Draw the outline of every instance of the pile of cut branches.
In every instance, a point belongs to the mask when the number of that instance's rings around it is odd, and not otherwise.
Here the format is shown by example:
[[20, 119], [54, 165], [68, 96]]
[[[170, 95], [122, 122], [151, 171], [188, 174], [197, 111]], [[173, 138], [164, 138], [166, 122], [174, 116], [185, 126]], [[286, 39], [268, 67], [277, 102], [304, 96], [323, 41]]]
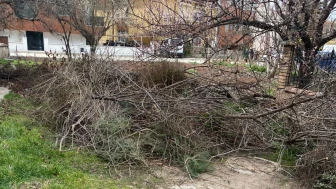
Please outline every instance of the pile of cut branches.
[[[325, 81], [324, 96], [307, 97], [302, 94], [298, 94], [284, 101], [280, 101], [266, 91], [265, 83], [261, 78], [256, 78], [256, 83], [248, 86], [242, 85], [233, 86], [231, 82], [227, 83], [193, 74], [186, 74], [184, 66], [165, 62], [149, 64], [137, 71], [125, 69], [121, 62], [91, 58], [87, 60], [78, 59], [68, 62], [60, 69], [55, 70], [52, 75], [37, 85], [32, 91], [34, 97], [47, 105], [41, 112], [45, 113], [44, 119], [57, 120], [58, 142], [59, 150], [68, 150], [79, 146], [92, 149], [103, 158], [109, 160], [114, 166], [147, 164], [149, 159], [160, 159], [169, 163], [183, 165], [191, 175], [195, 175], [188, 162], [206, 162], [217, 157], [241, 150], [272, 149], [276, 148], [282, 151], [295, 145], [303, 149], [298, 156], [313, 150], [321, 141], [330, 142], [335, 140], [335, 135], [331, 134], [335, 129], [335, 121], [331, 115], [336, 115], [334, 92], [330, 89], [334, 80]], [[278, 153], [280, 165], [284, 153]]]

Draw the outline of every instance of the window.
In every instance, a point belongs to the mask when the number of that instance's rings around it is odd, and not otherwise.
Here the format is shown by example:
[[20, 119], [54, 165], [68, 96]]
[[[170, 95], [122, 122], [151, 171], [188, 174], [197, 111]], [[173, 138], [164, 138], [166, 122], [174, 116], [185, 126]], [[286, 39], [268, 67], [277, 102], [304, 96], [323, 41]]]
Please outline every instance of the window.
[[87, 16], [86, 19], [86, 24], [88, 25], [92, 25], [94, 24], [96, 26], [104, 26], [105, 22], [104, 21], [104, 17], [97, 16], [91, 17], [93, 16]]
[[118, 34], [118, 42], [121, 43], [126, 43], [126, 38], [127, 32], [125, 31], [119, 31]]
[[96, 11], [93, 9], [89, 7], [88, 6], [84, 12], [85, 12], [85, 21], [86, 25], [103, 26], [105, 25], [105, 21], [103, 16], [98, 16]]
[[0, 36], [0, 43], [2, 43], [8, 45], [8, 37], [6, 36]]
[[129, 13], [129, 9], [127, 7], [126, 9], [122, 9], [116, 12], [115, 16], [117, 20], [124, 19], [128, 18]]
[[182, 45], [183, 44], [183, 40], [181, 39], [175, 38], [177, 39], [171, 39], [171, 44], [173, 47]]
[[28, 31], [26, 32], [27, 42], [28, 50], [44, 51], [43, 34], [42, 32], [34, 32]]

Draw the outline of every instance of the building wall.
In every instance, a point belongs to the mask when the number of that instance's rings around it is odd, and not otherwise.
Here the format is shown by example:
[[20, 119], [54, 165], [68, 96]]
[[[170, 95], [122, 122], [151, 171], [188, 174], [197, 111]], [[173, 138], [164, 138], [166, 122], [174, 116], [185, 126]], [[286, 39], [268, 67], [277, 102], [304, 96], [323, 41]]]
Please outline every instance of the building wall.
[[[247, 48], [252, 47], [253, 42], [252, 40], [252, 36], [250, 32], [248, 27], [243, 25], [237, 24], [227, 24], [229, 25], [224, 25], [219, 27], [218, 32], [218, 46], [221, 48], [225, 48], [223, 49], [229, 48], [233, 50], [243, 50], [243, 48]], [[221, 0], [222, 6], [222, 8], [230, 11], [233, 15], [233, 16], [242, 17], [248, 19], [253, 19], [251, 9], [246, 9], [246, 10], [237, 5], [238, 7], [236, 8], [233, 6], [231, 1], [227, 0], [223, 0], [222, 2]], [[230, 15], [226, 15], [228, 16], [224, 16], [220, 19], [226, 20], [231, 18]], [[241, 38], [245, 35], [246, 35], [242, 40]], [[238, 43], [236, 41], [240, 40]], [[249, 3], [251, 2], [246, 2]]]
[[[260, 52], [260, 54], [265, 54], [269, 55], [276, 52], [281, 52], [281, 47], [282, 47], [281, 43], [282, 41], [280, 35], [273, 31], [266, 32], [261, 34], [262, 30], [255, 28], [253, 28], [253, 29], [257, 35], [254, 38], [253, 46], [254, 50]], [[282, 18], [274, 11], [275, 7], [269, 2], [267, 2], [262, 5], [258, 6], [257, 10], [256, 19], [261, 21], [278, 23], [282, 22]], [[270, 20], [265, 20], [268, 19]]]
[[[45, 51], [50, 51], [60, 53], [62, 53], [65, 48], [65, 46], [60, 34], [52, 34], [48, 32], [44, 32], [43, 34], [44, 40]], [[82, 48], [86, 49], [87, 48], [86, 41], [84, 37], [78, 34], [72, 34], [70, 40], [71, 49], [73, 53], [80, 53], [80, 49]]]
[[[43, 53], [43, 51], [29, 51], [28, 48], [27, 42], [26, 31], [22, 30], [5, 30], [0, 32], [0, 36], [8, 36], [8, 43], [9, 51], [11, 56], [15, 56], [18, 53]], [[61, 37], [60, 34], [52, 34], [48, 32], [43, 32], [44, 51], [50, 52], [50, 51], [58, 53], [63, 53], [65, 48], [64, 42], [63, 42]], [[80, 49], [83, 48], [85, 50], [90, 48], [86, 45], [86, 41], [84, 37], [79, 34], [72, 34], [71, 37], [71, 48], [73, 53], [80, 53]]]
[[[153, 40], [161, 40], [165, 38], [172, 37], [168, 35], [175, 35], [173, 34], [158, 34], [163, 29], [159, 25], [168, 25], [166, 26], [177, 24], [179, 21], [181, 14], [185, 21], [192, 23], [196, 13], [201, 13], [203, 9], [208, 13], [211, 11], [216, 11], [216, 9], [210, 9], [205, 7], [206, 4], [202, 1], [192, 0], [164, 0], [160, 1], [154, 0], [134, 0], [130, 1], [132, 8], [130, 14], [126, 15], [123, 12], [117, 15], [121, 18], [116, 17], [116, 22], [118, 22], [107, 31], [105, 37], [104, 35], [100, 41], [100, 44], [104, 43], [105, 41], [109, 39], [114, 41], [118, 41], [118, 36], [120, 31], [126, 31], [126, 36], [129, 36], [129, 40], [134, 40], [145, 45], [149, 45], [149, 42]], [[209, 39], [210, 43], [213, 44], [217, 43], [217, 33], [216, 28], [210, 32], [207, 32], [204, 36]], [[137, 16], [142, 17], [155, 23], [152, 25], [137, 17]], [[159, 20], [159, 23], [156, 21]]]

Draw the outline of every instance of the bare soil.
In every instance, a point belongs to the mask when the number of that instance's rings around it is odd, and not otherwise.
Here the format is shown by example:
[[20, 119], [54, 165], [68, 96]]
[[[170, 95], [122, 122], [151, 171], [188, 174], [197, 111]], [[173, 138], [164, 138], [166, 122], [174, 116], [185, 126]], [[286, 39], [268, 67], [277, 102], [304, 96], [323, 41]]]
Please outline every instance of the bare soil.
[[260, 158], [250, 157], [228, 157], [230, 158], [224, 159], [220, 162], [214, 163], [214, 171], [202, 174], [197, 178], [191, 180], [186, 172], [174, 167], [164, 166], [160, 169], [155, 171], [156, 176], [163, 179], [165, 182], [156, 187], [159, 189], [299, 189], [300, 187], [298, 183], [297, 183], [291, 178], [282, 174], [277, 164]]

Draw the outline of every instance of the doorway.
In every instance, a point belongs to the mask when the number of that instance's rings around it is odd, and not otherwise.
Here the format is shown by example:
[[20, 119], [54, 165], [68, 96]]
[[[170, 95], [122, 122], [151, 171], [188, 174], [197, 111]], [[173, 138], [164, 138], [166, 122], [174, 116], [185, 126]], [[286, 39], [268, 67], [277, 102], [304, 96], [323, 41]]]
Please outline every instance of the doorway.
[[42, 32], [36, 32], [28, 31], [26, 32], [27, 42], [28, 50], [43, 51], [44, 51], [43, 34]]
[[8, 45], [8, 37], [6, 36], [0, 36], [0, 43], [2, 43]]

